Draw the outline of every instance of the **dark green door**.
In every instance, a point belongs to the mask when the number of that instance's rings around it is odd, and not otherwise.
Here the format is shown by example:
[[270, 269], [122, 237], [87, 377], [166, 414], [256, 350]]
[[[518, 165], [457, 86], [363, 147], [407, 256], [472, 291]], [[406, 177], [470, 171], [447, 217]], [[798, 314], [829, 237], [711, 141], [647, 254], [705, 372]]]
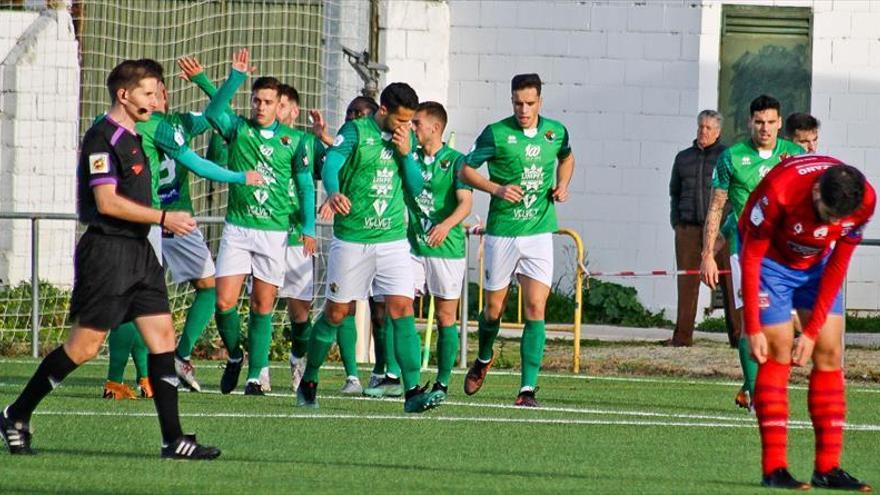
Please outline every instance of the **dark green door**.
[[749, 104], [757, 95], [770, 94], [781, 101], [783, 119], [792, 112], [810, 112], [811, 86], [811, 49], [812, 13], [810, 8], [790, 7], [764, 7], [724, 5], [722, 12], [719, 91], [719, 109], [726, 119], [721, 138], [727, 143], [732, 143], [748, 136]]

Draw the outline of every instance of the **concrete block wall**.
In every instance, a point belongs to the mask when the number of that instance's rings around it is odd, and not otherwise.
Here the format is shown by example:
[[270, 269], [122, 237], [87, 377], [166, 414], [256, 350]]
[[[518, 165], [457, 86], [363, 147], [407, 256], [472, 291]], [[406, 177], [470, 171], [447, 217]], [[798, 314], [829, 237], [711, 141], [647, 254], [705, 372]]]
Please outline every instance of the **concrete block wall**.
[[[588, 250], [588, 268], [594, 271], [659, 269], [674, 267], [673, 236], [668, 223], [668, 180], [674, 155], [694, 139], [698, 108], [700, 7], [692, 2], [576, 2], [564, 1], [520, 2], [451, 0], [451, 24], [449, 103], [451, 129], [457, 130], [460, 149], [467, 149], [483, 126], [511, 114], [509, 83], [513, 74], [537, 71], [545, 82], [543, 115], [562, 121], [569, 129], [577, 164], [569, 202], [558, 206], [560, 225], [578, 230]], [[620, 282], [638, 287], [643, 303], [674, 315], [675, 298], [674, 279], [628, 279]], [[574, 263], [564, 259], [566, 240], [557, 243], [556, 278], [569, 278]], [[485, 218], [487, 198], [480, 193], [475, 209]]]
[[[40, 13], [0, 11], [0, 80], [0, 184], [0, 212], [75, 212], [76, 191], [77, 127], [79, 92], [78, 51], [71, 17], [66, 10], [47, 10]], [[59, 284], [71, 284], [73, 275], [72, 262], [76, 226], [74, 222], [45, 221], [40, 224], [40, 278]], [[5, 284], [15, 284], [30, 277], [31, 263], [31, 227], [28, 221], [0, 221], [0, 280]], [[17, 37], [9, 42], [10, 35]]]

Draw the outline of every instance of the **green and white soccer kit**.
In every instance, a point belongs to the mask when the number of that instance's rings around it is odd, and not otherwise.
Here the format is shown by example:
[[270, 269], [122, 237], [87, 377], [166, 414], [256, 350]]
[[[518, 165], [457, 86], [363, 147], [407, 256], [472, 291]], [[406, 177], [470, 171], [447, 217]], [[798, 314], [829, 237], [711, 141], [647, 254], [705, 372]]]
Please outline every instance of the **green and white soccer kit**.
[[410, 216], [409, 220], [408, 237], [412, 248], [414, 283], [417, 295], [424, 295], [425, 288], [433, 296], [445, 299], [457, 299], [461, 296], [464, 271], [466, 267], [465, 250], [465, 235], [463, 226], [459, 224], [451, 229], [441, 246], [432, 247], [427, 244], [428, 235], [433, 227], [448, 218], [458, 205], [457, 191], [461, 189], [470, 190], [470, 186], [463, 184], [458, 178], [458, 174], [464, 164], [464, 155], [444, 144], [433, 156], [428, 156], [422, 147], [415, 150], [424, 184], [420, 194], [414, 198], [413, 205], [409, 210]]
[[470, 166], [478, 167], [487, 162], [490, 180], [501, 185], [517, 184], [522, 189], [523, 199], [515, 204], [493, 196], [490, 201], [485, 238], [486, 290], [499, 290], [508, 286], [514, 275], [527, 276], [548, 286], [552, 285], [553, 263], [552, 233], [557, 229], [555, 206], [551, 196], [558, 162], [571, 154], [568, 132], [561, 123], [540, 116], [536, 129], [522, 129], [515, 117], [509, 117], [486, 127], [477, 139], [473, 149], [464, 161]]
[[[303, 301], [312, 301], [314, 294], [314, 269], [313, 256], [304, 254], [302, 238], [303, 234], [302, 207], [296, 195], [292, 193], [291, 198], [292, 208], [290, 220], [290, 226], [287, 239], [287, 247], [285, 251], [285, 266], [284, 279], [278, 293], [279, 297], [296, 299]], [[323, 148], [314, 135], [306, 133], [302, 140], [306, 151], [304, 165], [308, 167], [310, 176], [314, 177], [314, 170], [316, 163], [311, 162], [309, 157], [314, 157], [315, 160], [322, 160]]]
[[351, 200], [351, 212], [346, 215], [337, 214], [334, 218], [334, 234], [329, 247], [326, 296], [330, 301], [343, 302], [368, 298], [373, 287], [373, 294], [382, 296], [395, 295], [413, 298], [413, 281], [410, 263], [402, 261], [410, 259], [410, 246], [407, 240], [407, 209], [404, 203], [403, 184], [401, 176], [401, 162], [413, 158], [399, 156], [390, 133], [382, 130], [373, 117], [366, 117], [347, 122], [340, 130], [328, 155], [337, 154], [345, 158], [345, 162], [338, 175], [339, 191]]

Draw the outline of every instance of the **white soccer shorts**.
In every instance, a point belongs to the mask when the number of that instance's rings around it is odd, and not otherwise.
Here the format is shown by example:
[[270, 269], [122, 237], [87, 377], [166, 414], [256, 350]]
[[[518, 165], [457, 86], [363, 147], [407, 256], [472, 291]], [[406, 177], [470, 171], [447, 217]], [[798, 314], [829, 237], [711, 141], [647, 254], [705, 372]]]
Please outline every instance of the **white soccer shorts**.
[[162, 241], [162, 254], [166, 270], [170, 273], [172, 283], [180, 283], [212, 277], [215, 272], [215, 266], [211, 254], [200, 230], [197, 226], [189, 235], [164, 237]]
[[459, 259], [449, 258], [412, 256], [415, 286], [415, 294], [421, 296], [426, 294], [425, 289], [429, 294], [442, 299], [460, 299], [462, 290], [464, 270], [466, 269], [466, 262], [464, 258]]
[[262, 230], [238, 226], [227, 223], [224, 227], [216, 262], [216, 277], [251, 274], [256, 278], [277, 287], [281, 286], [284, 278], [285, 260], [285, 251], [287, 243], [287, 231]]
[[544, 284], [548, 287], [552, 287], [553, 265], [553, 242], [551, 233], [544, 233], [535, 235], [516, 237], [506, 237], [486, 235], [485, 240], [485, 276], [484, 289], [492, 291], [508, 288], [515, 275], [523, 275]]
[[398, 295], [413, 298], [413, 277], [409, 242], [405, 239], [373, 244], [346, 242], [335, 237], [331, 239], [328, 256], [326, 280], [326, 298], [334, 302], [346, 303], [355, 300], [364, 300], [371, 294], [378, 296]]
[[734, 254], [730, 256], [730, 267], [731, 273], [730, 273], [733, 291], [734, 303], [735, 310], [743, 307], [742, 287], [741, 278], [741, 269], [738, 254]]
[[306, 256], [303, 252], [303, 246], [288, 246], [286, 249], [285, 260], [285, 271], [283, 283], [278, 293], [278, 297], [285, 298], [291, 298], [304, 301], [311, 301], [314, 295], [313, 266], [313, 256]]

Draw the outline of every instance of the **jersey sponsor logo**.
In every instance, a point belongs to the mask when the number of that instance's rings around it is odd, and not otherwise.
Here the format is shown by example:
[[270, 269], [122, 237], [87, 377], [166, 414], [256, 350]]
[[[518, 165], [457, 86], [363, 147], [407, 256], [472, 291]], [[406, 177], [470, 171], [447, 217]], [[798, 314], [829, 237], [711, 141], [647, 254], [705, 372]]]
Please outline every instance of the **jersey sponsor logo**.
[[434, 211], [434, 199], [432, 191], [423, 190], [420, 195], [416, 198], [416, 202], [420, 209], [426, 216], [430, 216]]
[[826, 238], [828, 234], [828, 227], [826, 226], [821, 226], [817, 228], [813, 231], [813, 236], [818, 239]]
[[527, 158], [536, 158], [540, 156], [541, 147], [534, 145], [530, 144], [525, 147], [524, 153]]
[[256, 200], [262, 205], [268, 200], [269, 194], [266, 190], [262, 189], [256, 189], [253, 194]]
[[333, 143], [332, 144], [333, 147], [337, 147], [341, 145], [345, 140], [344, 136], [342, 134], [338, 134], [334, 139]]
[[760, 204], [755, 204], [752, 209], [750, 213], [750, 220], [754, 226], [760, 226], [763, 222], [765, 218], [764, 214], [763, 209]]
[[371, 187], [375, 192], [376, 195], [380, 197], [390, 197], [393, 184], [392, 179], [393, 177], [393, 173], [391, 169], [383, 168], [376, 171], [376, 175], [373, 180]]
[[268, 186], [275, 184], [277, 181], [275, 177], [275, 173], [271, 166], [266, 163], [262, 161], [258, 161], [255, 165], [256, 171], [260, 173], [263, 177], [264, 182]]
[[259, 147], [261, 154], [267, 158], [269, 158], [273, 155], [274, 151], [274, 149], [268, 145], [262, 144]]
[[544, 135], [544, 137], [548, 142], [552, 142], [555, 140], [556, 136], [554, 132], [552, 130], [548, 130]]
[[89, 155], [89, 169], [91, 174], [103, 174], [109, 172], [109, 153], [95, 153]]
[[383, 148], [380, 154], [380, 159], [384, 161], [392, 160], [393, 156], [393, 150], [390, 148]]
[[522, 173], [521, 182], [521, 187], [526, 191], [538, 191], [544, 180], [544, 170], [540, 167], [536, 165], [532, 165], [532, 166], [525, 168]]
[[135, 175], [140, 175], [144, 168], [144, 165], [140, 163], [136, 164], [135, 164], [131, 167]]
[[376, 213], [379, 217], [383, 216], [385, 211], [387, 210], [388, 204], [387, 200], [383, 199], [376, 199], [373, 203], [373, 207]]
[[523, 197], [523, 203], [526, 208], [530, 208], [535, 202], [537, 198], [537, 195], [533, 194], [528, 194]]
[[787, 246], [793, 251], [803, 256], [808, 257], [813, 256], [821, 252], [825, 248], [819, 247], [808, 246], [792, 241], [788, 241]]

